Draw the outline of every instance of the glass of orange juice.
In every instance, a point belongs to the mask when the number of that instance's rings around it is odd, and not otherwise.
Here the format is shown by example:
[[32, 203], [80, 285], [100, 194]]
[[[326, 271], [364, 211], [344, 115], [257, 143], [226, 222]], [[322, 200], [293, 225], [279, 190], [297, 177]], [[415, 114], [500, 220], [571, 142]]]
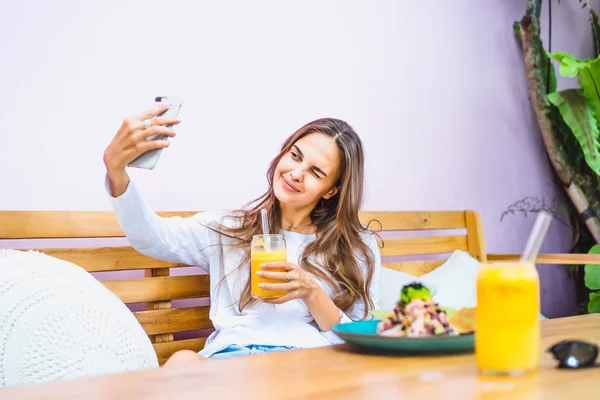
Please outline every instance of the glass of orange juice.
[[534, 264], [526, 262], [518, 263], [483, 264], [477, 276], [477, 304], [475, 314], [475, 344], [476, 362], [481, 373], [488, 375], [520, 375], [537, 370], [540, 362], [541, 352], [539, 315], [540, 311], [540, 300], [539, 277]]
[[[254, 235], [251, 244], [251, 295], [257, 299], [269, 299], [281, 297], [288, 292], [284, 290], [268, 290], [258, 287], [259, 283], [285, 283], [285, 281], [264, 278], [257, 275], [258, 271], [262, 270], [260, 264], [271, 262], [284, 262], [287, 260], [286, 253], [286, 244], [282, 234], [264, 234], [262, 235]], [[285, 272], [285, 269], [268, 269], [271, 271]]]

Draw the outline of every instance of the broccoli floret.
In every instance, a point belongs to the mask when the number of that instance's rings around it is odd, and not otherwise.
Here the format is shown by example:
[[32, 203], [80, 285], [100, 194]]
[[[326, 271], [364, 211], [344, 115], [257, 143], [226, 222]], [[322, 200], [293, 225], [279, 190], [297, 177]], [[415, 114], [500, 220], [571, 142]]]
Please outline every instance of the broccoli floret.
[[411, 300], [416, 299], [420, 299], [424, 301], [431, 301], [431, 291], [420, 283], [414, 282], [404, 286], [401, 290], [400, 295], [400, 300], [399, 304], [404, 305], [409, 304]]

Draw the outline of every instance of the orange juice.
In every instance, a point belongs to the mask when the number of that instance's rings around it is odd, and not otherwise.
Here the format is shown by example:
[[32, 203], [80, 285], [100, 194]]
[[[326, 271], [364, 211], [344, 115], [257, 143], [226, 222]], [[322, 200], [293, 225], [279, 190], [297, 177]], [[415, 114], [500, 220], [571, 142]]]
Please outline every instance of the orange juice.
[[[285, 242], [282, 235], [268, 235], [269, 237], [266, 241], [263, 235], [256, 235], [253, 239], [251, 247], [251, 293], [253, 297], [259, 299], [276, 298], [281, 297], [288, 292], [284, 290], [268, 290], [258, 287], [259, 283], [286, 283], [282, 280], [267, 279], [259, 276], [255, 273], [262, 270], [267, 271], [259, 266], [262, 264], [272, 262], [283, 262], [287, 261], [286, 254]], [[281, 269], [268, 269], [268, 271], [279, 272], [284, 272], [287, 270]]]
[[540, 324], [539, 320], [540, 306], [539, 277], [534, 265], [526, 263], [506, 263], [504, 264], [491, 264], [482, 266], [477, 279], [477, 296], [475, 340], [476, 360], [480, 371], [485, 374], [504, 375], [518, 375], [538, 369], [540, 361]]

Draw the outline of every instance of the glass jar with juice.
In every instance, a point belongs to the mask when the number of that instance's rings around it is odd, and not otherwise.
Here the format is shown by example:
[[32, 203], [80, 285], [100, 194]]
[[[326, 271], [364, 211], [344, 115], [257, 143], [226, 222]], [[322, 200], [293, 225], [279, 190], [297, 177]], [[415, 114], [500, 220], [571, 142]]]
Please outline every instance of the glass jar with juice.
[[[284, 262], [287, 260], [286, 249], [286, 244], [283, 235], [279, 234], [264, 234], [262, 235], [254, 235], [251, 244], [251, 293], [254, 298], [259, 299], [271, 299], [281, 297], [288, 292], [284, 290], [268, 290], [258, 287], [259, 283], [286, 283], [281, 280], [268, 279], [259, 276], [255, 273], [263, 269], [259, 266], [264, 263], [275, 262]], [[285, 272], [285, 269], [269, 269], [269, 271], [278, 272]]]
[[533, 263], [526, 262], [516, 263], [484, 264], [477, 275], [477, 304], [475, 314], [475, 347], [477, 364], [481, 373], [488, 375], [519, 375], [538, 370], [541, 356], [540, 329], [540, 301], [539, 276]]

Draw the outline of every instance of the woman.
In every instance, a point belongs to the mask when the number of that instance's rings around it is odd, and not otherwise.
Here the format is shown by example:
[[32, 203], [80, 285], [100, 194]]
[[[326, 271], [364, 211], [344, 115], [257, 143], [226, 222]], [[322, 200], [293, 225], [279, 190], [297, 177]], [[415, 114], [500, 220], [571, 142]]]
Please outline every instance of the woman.
[[[168, 141], [146, 141], [148, 137], [159, 133], [173, 138], [175, 134], [167, 125], [180, 123], [178, 119], [156, 116], [166, 110], [165, 105], [126, 119], [105, 151], [104, 157], [107, 173], [106, 185], [117, 217], [132, 246], [145, 255], [172, 262], [198, 265], [210, 274], [211, 302], [210, 317], [215, 327], [199, 356], [213, 358], [223, 358], [237, 355], [322, 346], [336, 342], [336, 336], [329, 331], [337, 323], [367, 318], [369, 309], [377, 308], [380, 264], [380, 255], [376, 239], [359, 222], [358, 214], [363, 192], [364, 160], [362, 144], [358, 136], [347, 123], [334, 119], [320, 119], [305, 125], [288, 138], [271, 164], [267, 174], [269, 188], [263, 196], [236, 212], [201, 212], [189, 218], [160, 218], [143, 201], [126, 173], [126, 165], [145, 151], [170, 146]], [[283, 233], [287, 249], [287, 262], [266, 264], [257, 274], [267, 278], [282, 280], [280, 284], [264, 284], [264, 289], [288, 291], [282, 298], [259, 301], [251, 297], [250, 286], [249, 246], [253, 235], [262, 233], [260, 212], [264, 207], [268, 212], [270, 233]], [[191, 351], [174, 354], [170, 361], [189, 358]], [[273, 272], [275, 267], [286, 272]]]

